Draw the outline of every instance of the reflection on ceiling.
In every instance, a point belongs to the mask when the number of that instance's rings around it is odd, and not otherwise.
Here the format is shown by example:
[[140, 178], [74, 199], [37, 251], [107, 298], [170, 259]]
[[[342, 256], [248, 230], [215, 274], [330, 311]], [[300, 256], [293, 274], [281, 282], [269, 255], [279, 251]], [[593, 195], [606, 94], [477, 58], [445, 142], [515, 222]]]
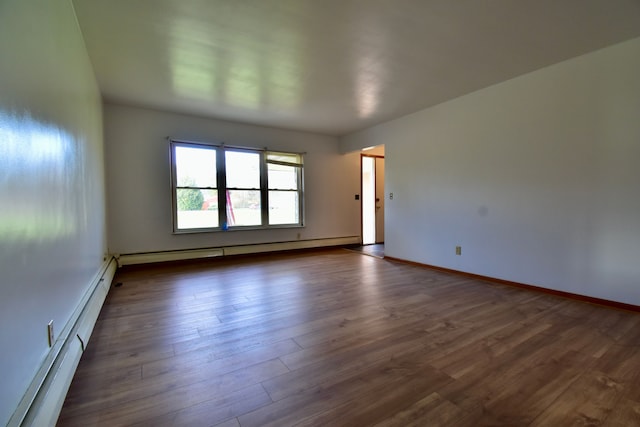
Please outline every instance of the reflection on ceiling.
[[591, 51], [640, 36], [640, 3], [636, 0], [454, 0], [259, 0], [72, 0], [101, 89], [107, 101], [145, 106], [171, 111], [334, 135], [341, 135], [377, 124]]

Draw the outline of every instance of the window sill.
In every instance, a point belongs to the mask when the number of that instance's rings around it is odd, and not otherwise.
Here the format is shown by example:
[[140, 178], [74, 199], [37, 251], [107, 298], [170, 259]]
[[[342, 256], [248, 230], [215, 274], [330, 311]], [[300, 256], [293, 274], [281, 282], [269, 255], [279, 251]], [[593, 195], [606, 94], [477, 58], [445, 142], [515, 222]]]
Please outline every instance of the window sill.
[[305, 224], [284, 224], [282, 225], [260, 226], [236, 226], [230, 227], [225, 230], [220, 227], [212, 228], [184, 229], [186, 230], [175, 230], [171, 233], [174, 235], [190, 234], [213, 233], [220, 233], [231, 232], [244, 231], [267, 230], [296, 229], [305, 228]]

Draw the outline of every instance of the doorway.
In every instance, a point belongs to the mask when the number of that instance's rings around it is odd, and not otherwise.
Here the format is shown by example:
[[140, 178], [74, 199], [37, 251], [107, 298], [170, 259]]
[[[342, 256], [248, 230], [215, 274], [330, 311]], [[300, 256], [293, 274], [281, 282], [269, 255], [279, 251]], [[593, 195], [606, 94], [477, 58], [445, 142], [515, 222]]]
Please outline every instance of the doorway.
[[384, 156], [363, 154], [361, 157], [362, 207], [362, 245], [380, 244], [384, 243]]

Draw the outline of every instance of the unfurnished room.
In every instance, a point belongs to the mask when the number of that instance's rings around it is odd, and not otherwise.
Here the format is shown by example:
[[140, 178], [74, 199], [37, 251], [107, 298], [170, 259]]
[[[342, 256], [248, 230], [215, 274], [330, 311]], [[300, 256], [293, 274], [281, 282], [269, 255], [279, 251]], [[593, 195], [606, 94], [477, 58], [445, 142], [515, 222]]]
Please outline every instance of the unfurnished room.
[[0, 0], [0, 425], [13, 426], [570, 426], [640, 426], [640, 17], [638, 0]]

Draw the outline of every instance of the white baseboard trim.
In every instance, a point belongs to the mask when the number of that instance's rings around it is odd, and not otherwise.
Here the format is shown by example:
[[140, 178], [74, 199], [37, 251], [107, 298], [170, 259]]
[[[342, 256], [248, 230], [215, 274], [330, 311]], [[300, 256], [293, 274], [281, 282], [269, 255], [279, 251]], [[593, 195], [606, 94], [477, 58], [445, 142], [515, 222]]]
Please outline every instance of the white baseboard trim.
[[55, 425], [74, 374], [82, 354], [90, 337], [118, 266], [113, 257], [105, 261], [69, 320], [57, 338], [55, 343], [10, 420], [7, 426], [51, 426]]
[[119, 266], [138, 264], [173, 261], [213, 257], [281, 251], [347, 245], [360, 243], [360, 236], [349, 236], [345, 237], [305, 240], [256, 244], [185, 250], [155, 252], [116, 255]]
[[115, 255], [119, 266], [140, 264], [173, 261], [202, 258], [224, 256], [223, 250], [219, 248], [209, 248], [207, 249], [199, 249], [175, 251], [170, 251], [128, 254]]

